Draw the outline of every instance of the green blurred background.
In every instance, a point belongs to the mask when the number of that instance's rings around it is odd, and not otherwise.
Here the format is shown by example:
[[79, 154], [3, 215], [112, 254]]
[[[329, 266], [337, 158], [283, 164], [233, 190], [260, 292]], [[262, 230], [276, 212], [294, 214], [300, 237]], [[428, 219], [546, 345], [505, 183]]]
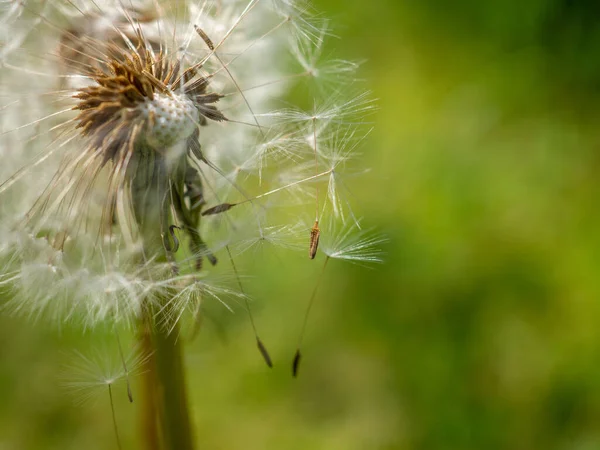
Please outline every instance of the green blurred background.
[[[216, 307], [199, 337], [188, 346], [189, 383], [199, 449], [600, 449], [600, 212], [598, 207], [600, 162], [597, 103], [600, 99], [600, 2], [589, 0], [420, 1], [414, 0], [319, 0], [314, 3], [336, 26], [335, 55], [350, 59], [368, 59], [360, 73], [379, 101], [375, 130], [363, 147], [365, 164], [373, 169], [353, 190], [366, 221], [388, 234], [386, 264], [373, 270], [332, 262], [308, 331], [300, 377], [292, 380], [289, 367], [305, 302], [320, 264], [310, 266], [303, 257], [262, 256], [247, 269], [260, 281], [252, 284], [257, 322], [277, 366], [268, 371], [255, 350], [249, 325], [241, 309], [233, 316]], [[107, 395], [79, 407], [60, 385], [73, 348], [84, 351], [115, 341], [109, 330], [86, 333], [0, 316], [0, 449], [115, 449]], [[117, 397], [117, 415], [125, 448], [136, 448], [135, 408], [129, 405], [122, 386]]]

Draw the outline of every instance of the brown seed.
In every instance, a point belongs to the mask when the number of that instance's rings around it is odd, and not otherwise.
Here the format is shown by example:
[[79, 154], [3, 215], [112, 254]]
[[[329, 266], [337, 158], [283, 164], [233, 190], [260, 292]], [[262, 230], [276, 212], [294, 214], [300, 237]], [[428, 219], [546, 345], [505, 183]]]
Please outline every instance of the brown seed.
[[194, 25], [194, 28], [197, 33], [204, 41], [208, 47], [213, 52], [215, 48], [213, 43], [204, 31], [196, 25]]
[[268, 352], [266, 348], [260, 339], [257, 336], [257, 345], [267, 365], [271, 368], [273, 367], [272, 361]]
[[130, 403], [133, 403], [133, 396], [130, 384], [128, 378], [127, 380], [127, 392], [128, 398]]
[[224, 203], [215, 206], [206, 210], [202, 212], [201, 216], [213, 215], [228, 211], [230, 209], [235, 206], [236, 206], [236, 204]]
[[297, 350], [294, 357], [292, 367], [292, 371], [293, 377], [297, 377], [298, 373], [299, 365], [301, 358], [301, 356], [300, 349], [297, 349]]
[[316, 220], [311, 230], [310, 235], [309, 255], [310, 259], [314, 259], [316, 255], [318, 249], [320, 234], [320, 229], [318, 224], [318, 220]]

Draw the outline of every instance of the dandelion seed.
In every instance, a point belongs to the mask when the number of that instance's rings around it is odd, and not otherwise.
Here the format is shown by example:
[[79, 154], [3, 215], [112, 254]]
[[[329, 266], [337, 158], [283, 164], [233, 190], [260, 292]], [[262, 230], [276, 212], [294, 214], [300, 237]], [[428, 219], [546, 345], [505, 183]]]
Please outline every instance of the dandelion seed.
[[361, 64], [355, 62], [338, 59], [324, 59], [323, 54], [325, 39], [329, 33], [329, 24], [326, 20], [322, 25], [320, 30], [315, 30], [316, 35], [308, 35], [299, 34], [293, 37], [291, 48], [292, 53], [295, 58], [304, 71], [299, 76], [311, 77], [315, 80], [318, 88], [324, 90], [328, 88], [330, 84], [337, 85], [358, 81], [353, 76]]
[[301, 348], [305, 333], [306, 328], [308, 321], [309, 315], [317, 295], [318, 290], [321, 284], [329, 258], [327, 257], [324, 263], [319, 276], [316, 282], [305, 312], [300, 333], [299, 336], [297, 348], [293, 361], [292, 366], [292, 373], [295, 378], [298, 372], [301, 355]]
[[264, 117], [270, 117], [280, 122], [289, 122], [301, 124], [315, 122], [319, 124], [321, 130], [326, 129], [328, 125], [356, 125], [365, 124], [364, 118], [374, 113], [376, 109], [375, 101], [371, 96], [370, 92], [362, 92], [347, 100], [346, 93], [341, 91], [333, 93], [326, 101], [315, 105], [311, 111], [307, 111], [291, 108], [263, 114]]
[[208, 36], [201, 28], [196, 25], [194, 25], [194, 27], [195, 31], [199, 34], [206, 44], [208, 48], [212, 51], [216, 50], [215, 49], [214, 45]]
[[318, 291], [323, 279], [326, 268], [330, 259], [339, 259], [349, 261], [353, 263], [381, 263], [383, 254], [379, 246], [388, 240], [382, 235], [373, 234], [371, 230], [360, 229], [357, 224], [352, 223], [347, 225], [337, 232], [330, 225], [328, 233], [326, 233], [327, 238], [323, 240], [322, 250], [326, 257], [320, 273], [316, 282], [308, 303], [304, 316], [300, 333], [296, 352], [292, 364], [292, 373], [295, 378], [297, 375], [301, 358], [301, 347], [305, 334], [309, 316], [317, 295]]
[[136, 348], [121, 360], [121, 354], [117, 355], [113, 352], [105, 349], [95, 351], [88, 355], [81, 352], [75, 352], [74, 356], [70, 358], [72, 362], [65, 366], [62, 386], [71, 393], [78, 404], [82, 404], [97, 399], [110, 386], [117, 386], [127, 380], [127, 378], [139, 375], [142, 367], [150, 356], [139, 352]]
[[[133, 396], [130, 381], [129, 374], [129, 370], [127, 366], [127, 362], [125, 357], [123, 351], [118, 331], [119, 330], [115, 329], [115, 333], [117, 341], [119, 351], [119, 355], [121, 360], [122, 366], [125, 376], [127, 391], [128, 398], [130, 403], [133, 403]], [[113, 415], [114, 417], [114, 412]]]
[[309, 255], [310, 259], [314, 259], [317, 253], [319, 243], [320, 233], [319, 225], [318, 220], [316, 220], [311, 230], [310, 236]]
[[79, 352], [75, 354], [76, 362], [66, 368], [63, 386], [75, 396], [78, 403], [83, 403], [98, 397], [106, 389], [108, 393], [117, 448], [122, 449], [118, 428], [113, 396], [113, 387], [123, 380], [127, 381], [127, 393], [130, 403], [133, 399], [128, 376], [138, 374], [149, 355], [143, 355], [134, 350], [126, 359], [123, 355], [119, 340], [119, 349], [120, 361], [113, 360], [112, 353], [97, 352], [91, 356], [87, 356]]
[[265, 361], [268, 366], [268, 367], [272, 368], [273, 364], [270, 356], [266, 348], [260, 339], [260, 338], [256, 337], [257, 343], [259, 350]]
[[224, 203], [223, 204], [217, 205], [206, 210], [202, 212], [202, 216], [212, 215], [219, 214], [225, 212], [229, 210], [233, 207], [237, 205], [236, 204]]
[[279, 16], [283, 17], [291, 26], [294, 34], [299, 35], [309, 40], [317, 41], [322, 38], [321, 30], [323, 29], [322, 23], [315, 18], [315, 12], [309, 1], [305, 0], [274, 0], [273, 3], [275, 10]]

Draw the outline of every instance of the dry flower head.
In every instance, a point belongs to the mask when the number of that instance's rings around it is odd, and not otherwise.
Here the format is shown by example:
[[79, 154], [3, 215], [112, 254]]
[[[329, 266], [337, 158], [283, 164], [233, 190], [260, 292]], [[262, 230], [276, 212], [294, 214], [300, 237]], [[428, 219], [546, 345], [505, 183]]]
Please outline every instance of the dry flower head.
[[[376, 257], [360, 230], [355, 244], [327, 246], [327, 231], [320, 228], [325, 218], [355, 227], [358, 222], [345, 195], [343, 172], [365, 134], [365, 118], [375, 110], [370, 93], [356, 90], [355, 63], [323, 58], [331, 26], [315, 17], [309, 4], [303, 0], [145, 1], [123, 4], [117, 1], [66, 0], [62, 2], [15, 2], [0, 19], [0, 26], [12, 32], [0, 34], [0, 156], [5, 164], [0, 169], [0, 229], [6, 238], [0, 245], [0, 287], [10, 292], [9, 309], [35, 317], [48, 315], [59, 321], [80, 319], [89, 327], [108, 320], [132, 325], [144, 311], [157, 315], [156, 323], [171, 330], [189, 310], [195, 316], [205, 299], [238, 299], [249, 310], [247, 298], [234, 258], [264, 243], [296, 250], [299, 219], [310, 210], [315, 213], [312, 227], [305, 227], [302, 250], [313, 260], [323, 251], [328, 258], [373, 262]], [[293, 85], [316, 97], [312, 109], [282, 108]], [[230, 273], [214, 275], [211, 267], [229, 259]], [[271, 363], [250, 316], [260, 352]], [[294, 58], [301, 71], [289, 73], [289, 60]]]

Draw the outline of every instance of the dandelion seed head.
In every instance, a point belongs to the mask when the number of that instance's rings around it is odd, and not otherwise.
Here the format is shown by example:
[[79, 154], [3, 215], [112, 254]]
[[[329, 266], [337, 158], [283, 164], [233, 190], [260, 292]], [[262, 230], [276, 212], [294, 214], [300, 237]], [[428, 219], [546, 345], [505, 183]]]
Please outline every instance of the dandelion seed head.
[[[308, 2], [295, 0], [242, 0], [163, 3], [150, 0], [135, 2], [77, 0], [65, 2], [14, 2], [0, 18], [0, 61], [3, 73], [0, 82], [0, 183], [0, 290], [9, 293], [3, 309], [35, 318], [48, 317], [57, 322], [76, 321], [88, 328], [106, 322], [134, 325], [145, 311], [159, 311], [157, 321], [169, 330], [208, 299], [230, 308], [247, 299], [240, 286], [237, 270], [220, 268], [243, 253], [280, 248], [305, 251], [305, 230], [296, 225], [309, 205], [335, 221], [352, 215], [346, 196], [346, 164], [356, 156], [364, 120], [375, 108], [368, 91], [352, 95], [354, 63], [328, 58], [324, 50], [332, 25], [317, 16]], [[330, 244], [327, 229], [322, 230], [320, 247], [331, 257], [361, 262], [378, 259], [365, 237], [352, 239], [356, 232]], [[281, 108], [290, 89], [308, 78], [318, 86], [313, 109]], [[215, 263], [225, 279], [216, 279], [211, 271]], [[291, 53], [301, 68], [287, 67]]]

